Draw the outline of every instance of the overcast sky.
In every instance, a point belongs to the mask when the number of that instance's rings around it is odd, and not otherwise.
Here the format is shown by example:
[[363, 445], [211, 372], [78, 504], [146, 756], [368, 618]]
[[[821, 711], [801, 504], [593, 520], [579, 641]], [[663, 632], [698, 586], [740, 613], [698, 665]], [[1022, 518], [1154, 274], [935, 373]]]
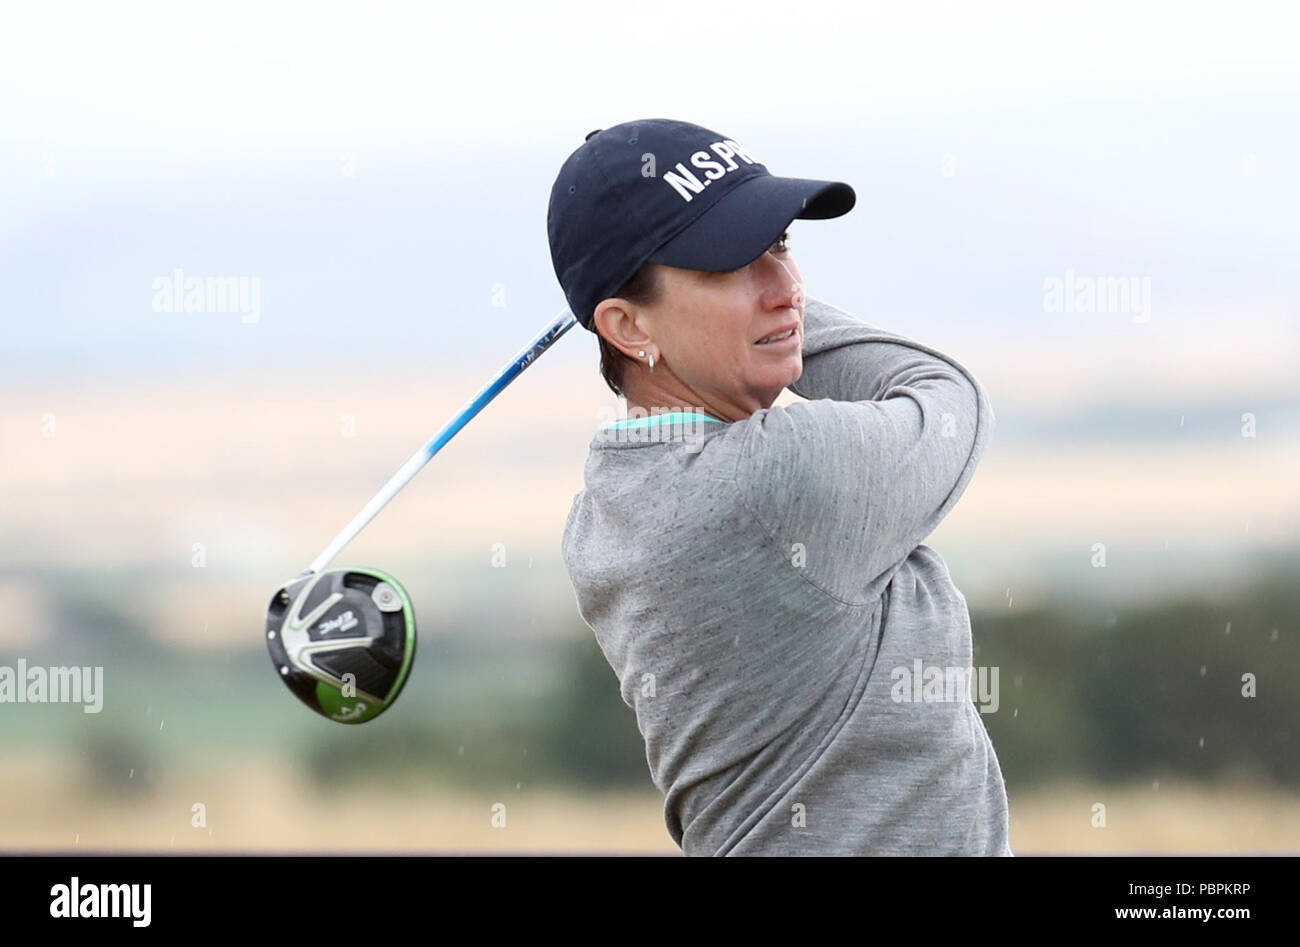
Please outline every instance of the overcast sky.
[[[1247, 375], [1275, 393], [1297, 358], [1296, 208], [1300, 203], [1295, 14], [1285, 5], [755, 3], [733, 5], [565, 4], [42, 4], [7, 8], [0, 31], [0, 273], [7, 344], [0, 362], [10, 380], [118, 371], [253, 372], [292, 367], [286, 353], [325, 366], [365, 355], [450, 367], [498, 366], [565, 307], [544, 241], [546, 196], [559, 164], [590, 130], [637, 118], [680, 117], [738, 139], [776, 174], [846, 180], [858, 191], [859, 205], [844, 219], [796, 224], [793, 245], [812, 292], [868, 320], [968, 355], [995, 374], [1070, 351], [1091, 353], [1122, 379], [1163, 351], [1186, 381], [1207, 371], [1229, 389]], [[1068, 273], [1150, 280], [1152, 320], [1045, 313], [1043, 282]], [[157, 313], [151, 284], [179, 268], [187, 275], [257, 278], [261, 305], [255, 325], [235, 315]], [[595, 342], [578, 328], [546, 357], [590, 363]], [[1228, 324], [1237, 340], [1226, 352], [1218, 333]], [[1078, 362], [1044, 373], [1064, 379]]]
[[0, 37], [0, 120], [11, 143], [39, 148], [137, 148], [154, 157], [258, 155], [300, 147], [387, 148], [417, 142], [519, 149], [529, 141], [570, 140], [589, 125], [660, 114], [689, 114], [701, 124], [790, 132], [809, 122], [914, 109], [1092, 99], [1139, 93], [1297, 89], [1294, 5], [1163, 3], [979, 4], [756, 2], [729, 4], [554, 3], [392, 4], [369, 3], [43, 4], [7, 5]]

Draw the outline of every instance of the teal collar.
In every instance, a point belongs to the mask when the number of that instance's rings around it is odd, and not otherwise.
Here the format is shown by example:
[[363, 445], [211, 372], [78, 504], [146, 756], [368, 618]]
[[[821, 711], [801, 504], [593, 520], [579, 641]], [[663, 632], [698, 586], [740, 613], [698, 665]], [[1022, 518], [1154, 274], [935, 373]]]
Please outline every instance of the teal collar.
[[703, 421], [711, 421], [722, 423], [720, 420], [698, 412], [673, 412], [642, 417], [628, 418], [605, 425], [606, 429], [623, 429], [647, 427], [662, 424], [670, 424], [693, 423]]

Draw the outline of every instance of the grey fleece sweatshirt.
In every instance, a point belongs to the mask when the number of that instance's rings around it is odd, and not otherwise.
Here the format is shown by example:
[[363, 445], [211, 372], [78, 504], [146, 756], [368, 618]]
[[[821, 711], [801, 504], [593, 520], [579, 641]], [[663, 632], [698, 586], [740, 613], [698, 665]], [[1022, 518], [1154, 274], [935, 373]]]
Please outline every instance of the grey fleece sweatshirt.
[[792, 390], [809, 401], [762, 409], [740, 422], [693, 421], [596, 433], [564, 530], [561, 550], [580, 612], [619, 680], [622, 698], [635, 712], [653, 782], [664, 793], [667, 830], [686, 855], [1010, 855], [1005, 783], [980, 710], [979, 673], [964, 689], [960, 671], [971, 672], [972, 640], [967, 604], [938, 553], [921, 544], [960, 499], [993, 432], [994, 416], [982, 386], [959, 363], [921, 344], [865, 323], [811, 297], [805, 302], [804, 372]]

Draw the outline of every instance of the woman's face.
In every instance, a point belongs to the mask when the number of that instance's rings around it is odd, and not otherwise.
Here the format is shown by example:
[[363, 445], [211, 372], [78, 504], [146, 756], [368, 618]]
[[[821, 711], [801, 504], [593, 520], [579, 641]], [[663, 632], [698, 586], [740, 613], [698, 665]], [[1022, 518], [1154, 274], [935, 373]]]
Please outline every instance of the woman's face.
[[[678, 406], [700, 408], [722, 421], [736, 421], [770, 405], [782, 391], [801, 377], [804, 297], [802, 277], [783, 236], [764, 253], [745, 267], [729, 272], [711, 272], [660, 266], [661, 291], [658, 305], [638, 308], [636, 327], [646, 335], [645, 344], [632, 343], [634, 347], [656, 352], [655, 372], [645, 371], [646, 359], [636, 359], [642, 370], [626, 372], [624, 381], [629, 407]], [[793, 327], [793, 332], [784, 340], [762, 343], [758, 340]]]

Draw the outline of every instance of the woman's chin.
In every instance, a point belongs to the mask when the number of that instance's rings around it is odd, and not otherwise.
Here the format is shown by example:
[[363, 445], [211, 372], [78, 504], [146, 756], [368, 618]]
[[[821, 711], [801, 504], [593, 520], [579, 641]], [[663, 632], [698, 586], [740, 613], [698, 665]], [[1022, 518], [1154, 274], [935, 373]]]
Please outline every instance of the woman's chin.
[[802, 375], [802, 365], [791, 371], [776, 373], [766, 373], [755, 388], [770, 396], [763, 399], [767, 406], [786, 389], [797, 381]]
[[769, 373], [770, 387], [775, 387], [783, 389], [798, 381], [803, 372], [803, 364], [799, 352], [795, 354], [789, 362], [784, 363], [782, 367]]

